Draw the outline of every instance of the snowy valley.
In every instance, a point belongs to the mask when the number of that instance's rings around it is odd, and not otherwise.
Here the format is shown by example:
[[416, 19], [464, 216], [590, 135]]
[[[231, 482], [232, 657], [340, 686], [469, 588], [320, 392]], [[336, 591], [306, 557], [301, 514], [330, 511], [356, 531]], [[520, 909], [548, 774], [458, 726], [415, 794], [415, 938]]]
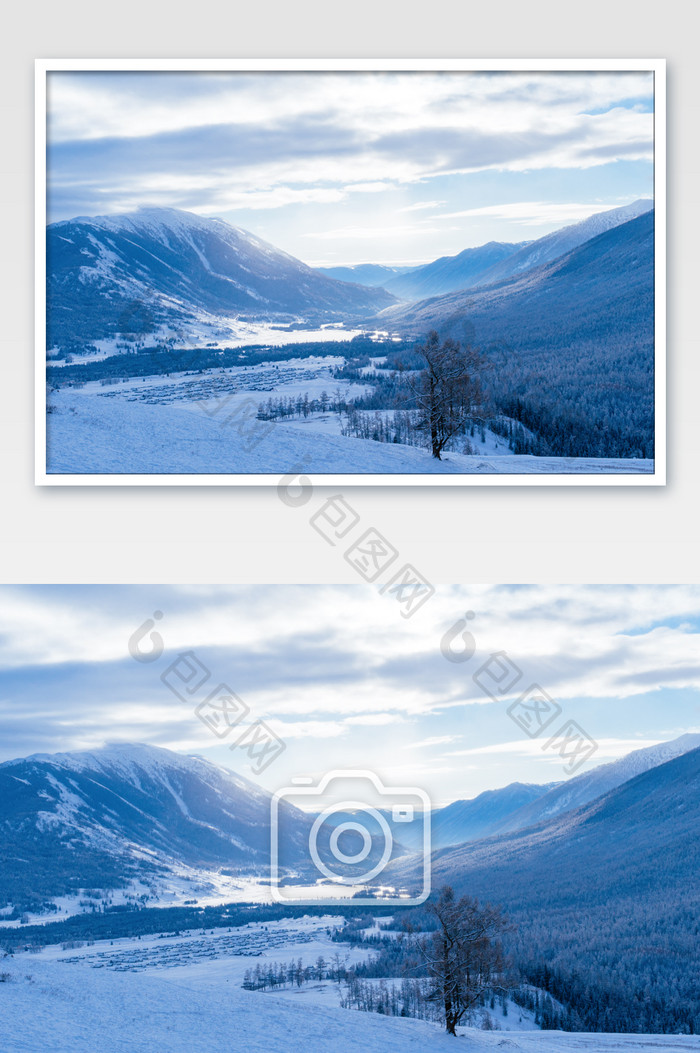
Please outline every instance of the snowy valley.
[[[47, 475], [280, 476], [302, 462], [309, 473], [401, 476], [468, 475], [648, 475], [654, 473], [653, 420], [653, 209], [647, 200], [599, 214], [531, 243], [482, 247], [392, 276], [383, 290], [373, 269], [358, 268], [352, 282], [309, 267], [239, 228], [172, 209], [144, 209], [129, 214], [64, 221], [48, 227]], [[478, 351], [469, 391], [448, 395], [456, 403], [441, 457], [432, 450], [425, 406], [416, 393], [424, 382], [421, 342], [431, 330]]]
[[[378, 888], [375, 907], [354, 906], [346, 887], [315, 885], [303, 860], [313, 814], [289, 810], [284, 831], [289, 880], [307, 902], [272, 902], [269, 881], [269, 795], [254, 784], [206, 761], [147, 746], [123, 744], [85, 753], [38, 755], [0, 765], [0, 824], [4, 832], [0, 884], [0, 1004], [6, 1053], [38, 1053], [48, 1017], [60, 1053], [80, 1051], [106, 1012], [111, 1024], [100, 1048], [116, 1052], [168, 1048], [314, 1051], [326, 1048], [376, 1050], [449, 1048], [420, 948], [436, 928], [423, 908], [384, 905]], [[518, 783], [434, 811], [433, 888], [449, 883], [486, 901], [491, 896], [504, 906], [515, 927], [504, 939], [512, 962], [506, 986], [478, 999], [457, 1031], [469, 1049], [589, 1051], [700, 1049], [699, 1007], [693, 993], [693, 935], [686, 922], [697, 908], [696, 839], [700, 736], [691, 734], [634, 752], [564, 783], [527, 786]], [[382, 881], [410, 889], [418, 857], [410, 829], [395, 825], [395, 850]]]

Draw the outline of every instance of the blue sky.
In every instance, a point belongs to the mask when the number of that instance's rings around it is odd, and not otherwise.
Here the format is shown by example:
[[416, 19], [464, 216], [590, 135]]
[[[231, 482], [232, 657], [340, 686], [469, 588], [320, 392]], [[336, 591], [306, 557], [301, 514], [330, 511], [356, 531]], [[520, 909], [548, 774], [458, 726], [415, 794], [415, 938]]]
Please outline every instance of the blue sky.
[[155, 206], [175, 207], [222, 218], [251, 231], [312, 265], [371, 262], [416, 264], [487, 242], [530, 240], [599, 211], [653, 195], [653, 86], [651, 73], [582, 72], [497, 73], [51, 72], [48, 84], [48, 213], [50, 221]]
[[[401, 619], [397, 603], [368, 586], [256, 586], [236, 587], [92, 586], [0, 587], [0, 761], [39, 752], [94, 748], [108, 741], [141, 742], [201, 755], [254, 779], [247, 755], [227, 748], [161, 680], [161, 675], [182, 652], [192, 652], [211, 674], [207, 690], [223, 681], [250, 707], [248, 722], [264, 718], [288, 747], [256, 781], [273, 791], [297, 776], [319, 777], [333, 768], [370, 768], [389, 785], [419, 786], [437, 805], [515, 781], [548, 782], [564, 778], [561, 757], [541, 749], [548, 735], [530, 740], [506, 713], [507, 706], [534, 682], [562, 705], [562, 719], [574, 719], [600, 746], [588, 766], [620, 757], [631, 750], [700, 729], [700, 586], [443, 586], [410, 620]], [[519, 684], [503, 697], [491, 698], [474, 682], [474, 673], [500, 651], [522, 671]], [[137, 662], [128, 652], [128, 639], [158, 609], [163, 653], [152, 663]], [[450, 662], [440, 651], [444, 635], [469, 610], [474, 653], [467, 662]]]

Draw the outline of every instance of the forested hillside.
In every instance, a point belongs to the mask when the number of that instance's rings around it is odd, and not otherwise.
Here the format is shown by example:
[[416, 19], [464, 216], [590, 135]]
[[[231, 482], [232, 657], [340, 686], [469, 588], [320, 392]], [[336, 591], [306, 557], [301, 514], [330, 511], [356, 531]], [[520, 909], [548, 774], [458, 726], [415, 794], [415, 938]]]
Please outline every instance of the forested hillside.
[[696, 749], [638, 776], [586, 806], [524, 831], [434, 853], [433, 884], [448, 882], [467, 894], [504, 905], [516, 929], [509, 939], [511, 953], [526, 980], [548, 990], [569, 1009], [550, 1025], [590, 1031], [700, 1033], [700, 1001], [698, 949], [700, 942], [700, 856], [697, 833], [700, 823], [700, 749]]
[[591, 239], [559, 259], [514, 278], [477, 290], [456, 293], [382, 311], [379, 318], [405, 335], [422, 336], [430, 330], [468, 341], [481, 350], [487, 364], [482, 381], [491, 399], [493, 410], [519, 422], [536, 437], [514, 452], [564, 456], [654, 457], [654, 215], [652, 211]]

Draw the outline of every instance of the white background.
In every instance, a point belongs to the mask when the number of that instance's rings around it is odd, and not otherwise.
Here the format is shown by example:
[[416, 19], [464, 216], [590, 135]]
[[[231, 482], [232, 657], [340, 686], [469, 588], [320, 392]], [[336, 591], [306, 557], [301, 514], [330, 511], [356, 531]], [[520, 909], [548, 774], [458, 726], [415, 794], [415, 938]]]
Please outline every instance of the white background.
[[698, 247], [699, 156], [697, 28], [689, 5], [670, 0], [662, 5], [591, 2], [573, 7], [556, 2], [501, 2], [491, 6], [437, 2], [272, 3], [243, 5], [125, 2], [107, 5], [66, 0], [58, 5], [41, 2], [14, 14], [4, 26], [2, 76], [3, 137], [0, 284], [3, 293], [0, 398], [2, 493], [0, 581], [288, 582], [359, 581], [354, 570], [309, 525], [308, 518], [331, 492], [317, 488], [309, 504], [296, 510], [280, 503], [275, 488], [99, 487], [36, 488], [33, 483], [33, 60], [37, 57], [347, 57], [466, 58], [659, 57], [668, 59], [668, 484], [666, 488], [592, 487], [346, 488], [345, 494], [366, 527], [375, 526], [430, 580], [437, 582], [700, 581], [698, 467], [700, 448], [700, 303]]

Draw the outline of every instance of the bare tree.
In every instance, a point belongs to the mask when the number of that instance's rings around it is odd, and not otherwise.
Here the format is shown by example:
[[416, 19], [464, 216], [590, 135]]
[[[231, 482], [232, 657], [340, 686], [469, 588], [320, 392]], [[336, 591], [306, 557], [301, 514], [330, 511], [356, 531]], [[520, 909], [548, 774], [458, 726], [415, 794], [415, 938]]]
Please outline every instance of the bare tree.
[[504, 961], [500, 939], [507, 926], [500, 910], [487, 904], [481, 908], [476, 900], [466, 896], [457, 901], [453, 889], [446, 885], [440, 891], [437, 899], [427, 904], [427, 908], [436, 918], [439, 926], [432, 939], [423, 943], [423, 950], [434, 985], [432, 999], [440, 1002], [443, 1008], [447, 1033], [456, 1035], [456, 1026], [485, 993], [504, 987]]
[[408, 381], [414, 396], [412, 400], [420, 411], [420, 426], [429, 434], [432, 456], [439, 460], [448, 441], [462, 430], [468, 422], [474, 419], [474, 410], [483, 402], [478, 374], [484, 365], [477, 351], [470, 347], [464, 347], [450, 338], [442, 342], [437, 332], [432, 330], [417, 351], [425, 359], [426, 365], [419, 375], [418, 384]]

